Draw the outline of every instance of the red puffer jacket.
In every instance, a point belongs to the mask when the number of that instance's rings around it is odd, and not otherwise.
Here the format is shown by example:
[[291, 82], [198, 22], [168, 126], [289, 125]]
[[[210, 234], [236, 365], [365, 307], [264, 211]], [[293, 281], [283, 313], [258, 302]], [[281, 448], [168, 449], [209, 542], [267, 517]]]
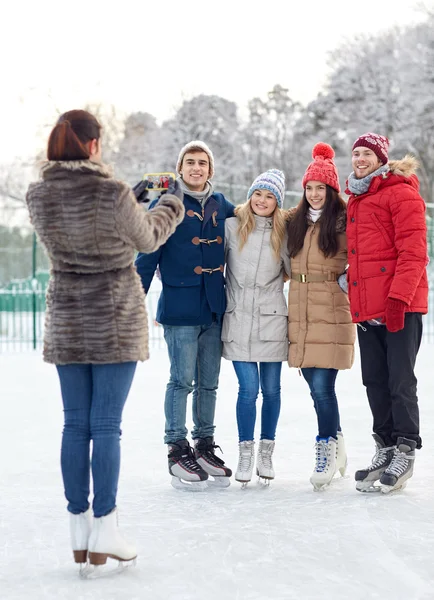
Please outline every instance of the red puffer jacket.
[[349, 263], [348, 278], [350, 306], [352, 318], [355, 323], [384, 316], [388, 297], [403, 301], [407, 305], [406, 312], [428, 313], [427, 248], [425, 210], [425, 203], [419, 193], [419, 182], [415, 174], [417, 162], [412, 156], [406, 156], [403, 160], [389, 162], [390, 172], [373, 178], [367, 193], [358, 196], [351, 194], [348, 201], [347, 226], [348, 259]]

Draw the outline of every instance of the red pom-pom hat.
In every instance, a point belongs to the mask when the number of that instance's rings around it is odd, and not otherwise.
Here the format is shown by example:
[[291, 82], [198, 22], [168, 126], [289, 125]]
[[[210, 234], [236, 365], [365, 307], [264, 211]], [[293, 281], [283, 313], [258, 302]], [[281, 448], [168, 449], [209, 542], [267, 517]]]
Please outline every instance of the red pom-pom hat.
[[303, 190], [305, 188], [308, 181], [319, 181], [330, 186], [339, 193], [340, 189], [338, 174], [336, 166], [333, 160], [335, 153], [332, 147], [325, 143], [320, 142], [315, 145], [312, 151], [313, 162], [311, 162], [307, 168], [302, 181]]

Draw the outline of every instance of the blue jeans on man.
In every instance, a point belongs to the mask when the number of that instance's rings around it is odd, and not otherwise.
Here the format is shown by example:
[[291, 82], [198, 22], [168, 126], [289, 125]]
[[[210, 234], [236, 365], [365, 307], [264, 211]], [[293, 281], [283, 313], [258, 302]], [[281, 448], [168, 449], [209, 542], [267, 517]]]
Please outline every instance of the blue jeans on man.
[[338, 371], [335, 369], [319, 368], [314, 367], [310, 368], [301, 368], [302, 373], [309, 386], [318, 420], [318, 437], [325, 439], [331, 436], [337, 440], [337, 432], [341, 430], [338, 403], [335, 391], [335, 383]]
[[185, 326], [171, 325], [163, 325], [165, 340], [167, 344], [170, 363], [170, 378], [166, 388], [165, 403], [165, 416], [166, 420], [164, 443], [169, 444], [186, 439], [188, 431], [186, 427], [187, 396], [192, 392], [193, 439], [212, 437], [215, 429], [214, 422], [216, 400], [221, 360], [222, 345], [221, 340], [221, 319], [215, 317], [210, 325]]
[[[75, 515], [84, 512], [89, 508], [90, 480], [90, 471], [92, 471], [94, 497], [93, 502], [94, 516], [98, 518], [107, 515], [115, 508], [120, 468], [120, 444], [122, 412], [132, 383], [136, 367], [136, 362], [106, 364], [77, 364], [57, 365], [64, 408], [64, 426], [61, 450], [61, 465], [68, 510]], [[92, 439], [92, 453], [90, 461], [90, 443]]]
[[282, 362], [260, 362], [258, 367], [258, 363], [252, 362], [232, 361], [239, 383], [239, 389], [236, 410], [239, 438], [239, 442], [254, 440], [254, 431], [256, 419], [256, 401], [261, 387], [263, 399], [261, 414], [261, 428], [260, 439], [274, 440], [281, 406], [281, 389], [280, 385]]

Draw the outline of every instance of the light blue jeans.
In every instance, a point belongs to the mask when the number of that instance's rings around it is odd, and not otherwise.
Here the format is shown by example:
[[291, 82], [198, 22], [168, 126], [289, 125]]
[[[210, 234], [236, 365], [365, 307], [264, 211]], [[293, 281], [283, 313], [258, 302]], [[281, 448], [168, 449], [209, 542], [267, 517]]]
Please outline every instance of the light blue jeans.
[[[136, 367], [135, 362], [108, 364], [79, 364], [57, 365], [64, 408], [64, 426], [61, 450], [61, 466], [68, 511], [74, 514], [85, 512], [89, 506], [90, 484], [90, 471], [92, 471], [93, 487], [93, 511], [95, 517], [103, 517], [115, 509], [120, 467], [120, 444], [122, 412], [132, 383]], [[92, 439], [92, 453], [90, 461], [90, 443]]]
[[256, 419], [256, 402], [259, 392], [260, 385], [263, 398], [261, 414], [261, 430], [260, 439], [274, 440], [281, 406], [281, 389], [280, 385], [282, 362], [260, 362], [258, 370], [258, 363], [250, 362], [232, 361], [239, 383], [239, 389], [236, 410], [239, 438], [240, 442], [254, 440], [254, 431]]
[[192, 410], [194, 427], [192, 433], [192, 439], [209, 437], [213, 436], [215, 428], [214, 423], [216, 399], [220, 369], [222, 345], [221, 340], [221, 322], [213, 321], [212, 325], [192, 326], [180, 326], [164, 325], [164, 336], [167, 344], [170, 361], [170, 378], [166, 388], [165, 405], [165, 415], [166, 421], [164, 443], [169, 444], [186, 438], [188, 431], [186, 427], [186, 411], [188, 395], [193, 392]]

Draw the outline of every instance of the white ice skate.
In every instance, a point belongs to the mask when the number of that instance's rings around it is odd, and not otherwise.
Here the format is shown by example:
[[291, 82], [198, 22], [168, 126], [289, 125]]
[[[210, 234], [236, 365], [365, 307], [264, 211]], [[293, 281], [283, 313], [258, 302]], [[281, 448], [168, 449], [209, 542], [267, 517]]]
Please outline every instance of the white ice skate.
[[272, 458], [275, 446], [275, 441], [273, 440], [261, 439], [259, 443], [257, 458], [257, 462], [256, 473], [259, 477], [259, 481], [266, 485], [269, 485], [270, 481], [275, 478], [275, 472], [273, 467]]
[[315, 491], [323, 489], [329, 485], [335, 475], [336, 469], [336, 440], [331, 436], [328, 438], [316, 438], [315, 449], [315, 465], [314, 470], [310, 479]]
[[241, 482], [244, 489], [251, 480], [253, 471], [254, 463], [254, 440], [248, 441], [239, 442], [239, 459], [237, 469], [235, 476], [236, 481]]
[[79, 514], [75, 514], [69, 513], [71, 544], [75, 562], [80, 565], [80, 569], [81, 571], [87, 562], [88, 546], [89, 537], [91, 532], [93, 517], [90, 507], [87, 511]]
[[347, 456], [345, 442], [342, 431], [337, 431], [336, 455], [336, 474], [338, 471], [343, 478], [346, 472], [347, 466]]
[[[135, 545], [127, 541], [120, 532], [118, 526], [118, 515], [116, 507], [112, 512], [105, 516], [98, 518], [94, 518], [92, 529], [89, 539], [88, 555], [89, 563], [81, 572], [82, 577], [87, 578], [92, 578], [108, 576], [120, 572], [136, 563], [137, 553]], [[106, 564], [108, 558], [118, 561], [118, 565], [112, 568]]]

